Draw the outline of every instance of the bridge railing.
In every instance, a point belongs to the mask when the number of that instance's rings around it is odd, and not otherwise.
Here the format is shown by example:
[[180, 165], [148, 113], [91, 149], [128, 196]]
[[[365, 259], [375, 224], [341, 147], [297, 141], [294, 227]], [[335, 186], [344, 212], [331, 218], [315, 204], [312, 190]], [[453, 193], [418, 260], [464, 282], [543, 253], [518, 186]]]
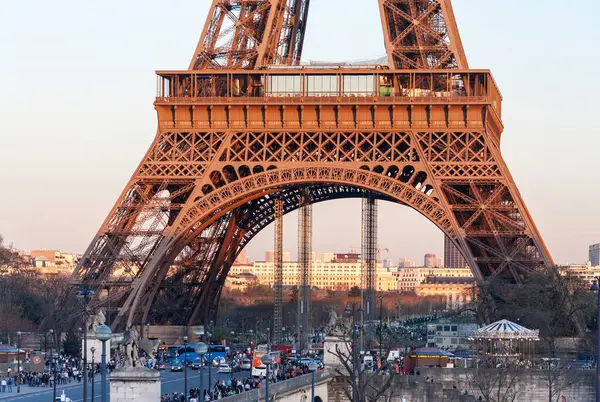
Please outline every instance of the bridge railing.
[[[298, 389], [309, 387], [312, 381], [312, 375], [308, 374], [288, 380], [272, 384], [269, 385], [269, 393], [271, 397], [274, 395], [280, 395], [288, 393]], [[255, 389], [222, 399], [222, 401], [233, 402], [253, 402], [265, 400], [265, 388], [263, 387], [259, 389]], [[331, 377], [331, 373], [326, 370], [315, 372], [315, 383], [318, 383]]]

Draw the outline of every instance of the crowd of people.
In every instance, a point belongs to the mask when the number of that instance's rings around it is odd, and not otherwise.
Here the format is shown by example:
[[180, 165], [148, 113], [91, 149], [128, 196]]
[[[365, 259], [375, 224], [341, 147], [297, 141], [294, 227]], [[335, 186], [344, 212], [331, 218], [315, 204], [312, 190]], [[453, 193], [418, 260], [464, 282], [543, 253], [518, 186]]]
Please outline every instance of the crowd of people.
[[[202, 390], [195, 388], [189, 390], [189, 402], [206, 402], [218, 400], [245, 392], [260, 388], [263, 386], [266, 379], [249, 377], [245, 378], [234, 378], [226, 380], [216, 380], [208, 389]], [[302, 375], [309, 374], [309, 369], [307, 365], [292, 361], [283, 356], [281, 360], [281, 364], [277, 365], [270, 373], [268, 379], [269, 383], [274, 383], [289, 380]], [[184, 402], [185, 398], [183, 393], [176, 392], [172, 394], [166, 394], [162, 396], [161, 402]]]
[[[0, 373], [0, 392], [16, 392], [16, 386], [39, 387], [53, 387], [55, 380], [57, 386], [69, 384], [73, 382], [82, 383], [84, 372], [80, 366], [80, 360], [61, 356], [55, 361], [47, 360], [43, 369], [31, 370], [27, 370], [25, 365], [20, 366], [20, 372], [18, 373], [9, 366], [6, 373]], [[94, 365], [94, 367], [90, 364], [87, 371], [88, 378], [91, 379], [95, 375], [99, 373], [99, 365]], [[107, 368], [112, 367], [107, 364]], [[30, 363], [26, 360], [25, 363]]]

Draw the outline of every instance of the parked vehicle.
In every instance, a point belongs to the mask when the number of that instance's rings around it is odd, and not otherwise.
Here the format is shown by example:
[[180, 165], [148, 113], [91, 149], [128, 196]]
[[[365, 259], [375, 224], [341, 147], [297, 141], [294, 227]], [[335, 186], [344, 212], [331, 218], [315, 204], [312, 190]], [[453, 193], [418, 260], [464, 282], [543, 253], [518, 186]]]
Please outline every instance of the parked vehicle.
[[218, 373], [221, 374], [227, 374], [232, 373], [232, 369], [230, 365], [226, 363], [221, 363], [219, 366]]
[[252, 364], [251, 360], [247, 359], [243, 359], [241, 362], [240, 366], [242, 370], [251, 370], [252, 368]]
[[154, 368], [157, 370], [163, 371], [161, 370], [166, 370], [166, 366], [165, 363], [158, 363], [156, 364], [155, 364]]

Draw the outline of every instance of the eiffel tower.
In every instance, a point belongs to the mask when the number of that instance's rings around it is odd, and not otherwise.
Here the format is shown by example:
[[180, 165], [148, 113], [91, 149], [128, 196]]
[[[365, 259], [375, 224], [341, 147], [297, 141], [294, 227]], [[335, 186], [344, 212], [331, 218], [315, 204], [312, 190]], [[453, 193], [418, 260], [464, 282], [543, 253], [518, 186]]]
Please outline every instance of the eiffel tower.
[[155, 105], [158, 115], [158, 128], [154, 141], [89, 246], [74, 275], [77, 282], [96, 291], [94, 306], [117, 307], [112, 327], [151, 321], [188, 325], [206, 323], [215, 318], [222, 289], [230, 267], [247, 243], [274, 219], [275, 200], [282, 201], [284, 214], [299, 208], [308, 192], [311, 203], [350, 197], [380, 199], [411, 207], [433, 222], [461, 252], [479, 283], [495, 277], [518, 284], [530, 273], [553, 262], [501, 155], [502, 96], [490, 71], [469, 69], [450, 0], [378, 0], [387, 55], [387, 65], [306, 66], [300, 65], [310, 0], [214, 0], [188, 70], [158, 72]]

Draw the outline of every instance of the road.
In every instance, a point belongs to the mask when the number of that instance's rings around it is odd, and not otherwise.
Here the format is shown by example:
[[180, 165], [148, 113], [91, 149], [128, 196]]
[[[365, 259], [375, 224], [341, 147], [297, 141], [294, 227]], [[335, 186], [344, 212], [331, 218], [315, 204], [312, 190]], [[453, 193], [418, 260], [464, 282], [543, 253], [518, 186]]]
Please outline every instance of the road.
[[[167, 370], [161, 373], [161, 394], [177, 392], [184, 392], [184, 372], [179, 372], [173, 373]], [[0, 401], [39, 402], [52, 402], [53, 390], [49, 389], [50, 390], [32, 395], [19, 395], [15, 394], [8, 398], [4, 398], [5, 394], [0, 394]], [[65, 394], [75, 402], [83, 402], [83, 390], [82, 383], [72, 383], [73, 385], [64, 388]], [[200, 386], [200, 377], [199, 372], [188, 369], [188, 388], [196, 388]], [[95, 390], [95, 397], [92, 401], [91, 394], [91, 383], [88, 389], [88, 402], [100, 402], [101, 401], [100, 392], [100, 385], [96, 381]], [[230, 379], [230, 374], [217, 374], [214, 368], [211, 373], [213, 383], [217, 380]], [[232, 376], [244, 378], [250, 376], [250, 371], [245, 371], [241, 372], [235, 373]], [[204, 369], [204, 386], [208, 387], [208, 370]], [[58, 390], [57, 395], [62, 394]], [[21, 389], [29, 388], [26, 386]]]

